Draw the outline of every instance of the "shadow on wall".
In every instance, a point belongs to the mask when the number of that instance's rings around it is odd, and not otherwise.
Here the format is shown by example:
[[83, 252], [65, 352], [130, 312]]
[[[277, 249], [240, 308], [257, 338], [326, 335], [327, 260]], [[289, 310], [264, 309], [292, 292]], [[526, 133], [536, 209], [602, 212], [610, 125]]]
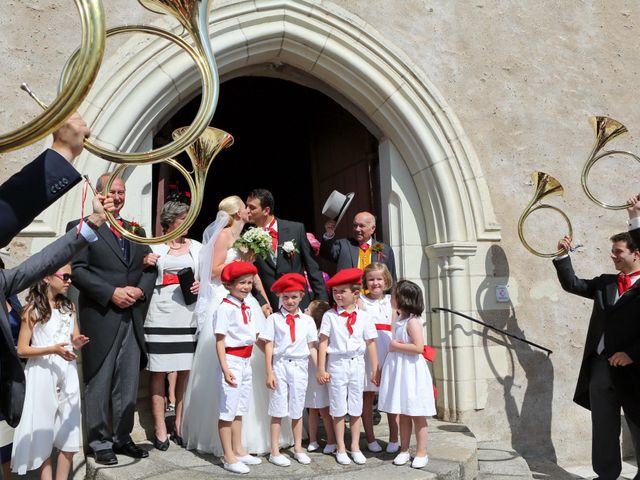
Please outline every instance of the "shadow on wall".
[[[552, 363], [546, 352], [519, 341], [492, 331], [485, 327], [482, 333], [487, 363], [493, 374], [504, 390], [505, 409], [512, 437], [512, 446], [523, 457], [542, 457], [553, 462], [557, 460], [555, 449], [551, 436], [552, 407], [554, 379], [554, 372]], [[488, 250], [485, 262], [486, 277], [481, 283], [476, 294], [476, 309], [483, 321], [510, 334], [526, 339], [526, 334], [519, 325], [517, 314], [510, 300], [501, 310], [495, 310], [490, 301], [495, 290], [495, 278], [509, 280], [509, 264], [503, 249], [499, 245], [494, 245]], [[503, 375], [493, 362], [487, 348], [489, 342], [494, 342], [506, 347], [508, 358], [508, 374]], [[526, 387], [516, 376], [516, 362], [520, 365], [526, 376]], [[519, 407], [517, 399], [521, 397], [519, 389], [526, 388]]]

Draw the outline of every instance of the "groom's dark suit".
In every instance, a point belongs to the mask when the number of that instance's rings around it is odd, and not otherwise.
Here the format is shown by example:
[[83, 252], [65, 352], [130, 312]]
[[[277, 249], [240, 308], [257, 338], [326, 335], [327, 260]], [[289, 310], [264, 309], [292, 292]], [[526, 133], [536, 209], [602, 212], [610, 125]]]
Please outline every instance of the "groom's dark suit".
[[[94, 451], [109, 449], [113, 442], [120, 446], [130, 440], [130, 433], [133, 426], [139, 369], [146, 365], [146, 351], [143, 327], [144, 320], [157, 275], [155, 268], [143, 270], [143, 257], [152, 250], [147, 246], [128, 241], [128, 259], [126, 259], [115, 235], [105, 223], [97, 231], [99, 239], [88, 248], [76, 256], [73, 262], [73, 283], [79, 291], [78, 312], [82, 332], [90, 338], [90, 342], [84, 347], [82, 357], [84, 381], [86, 385], [84, 414], [89, 444]], [[111, 300], [116, 287], [137, 286], [146, 294], [146, 301], [140, 300], [131, 307], [123, 309], [115, 305]], [[112, 405], [111, 421], [113, 429], [109, 428], [109, 404], [111, 399]], [[73, 228], [78, 222], [74, 221], [67, 225], [68, 229]]]
[[[288, 221], [277, 218], [278, 244], [277, 258], [275, 264], [272, 258], [258, 259], [255, 263], [261, 280], [269, 298], [269, 302], [274, 311], [278, 308], [279, 302], [278, 296], [271, 292], [271, 286], [282, 275], [289, 272], [304, 274], [305, 270], [315, 299], [327, 300], [326, 290], [320, 269], [312, 254], [310, 245], [306, 235], [305, 229], [302, 223]], [[289, 256], [281, 250], [282, 243], [293, 240], [299, 252]], [[310, 298], [307, 291], [301, 306], [303, 309], [308, 305]], [[265, 303], [260, 295], [256, 295], [261, 305]]]
[[[620, 472], [620, 455], [618, 438], [620, 433], [620, 406], [629, 422], [637, 454], [640, 458], [640, 389], [640, 282], [638, 282], [616, 301], [617, 287], [617, 275], [606, 274], [587, 280], [578, 278], [573, 270], [569, 256], [554, 261], [559, 280], [564, 290], [593, 300], [593, 307], [574, 399], [576, 403], [592, 411], [593, 435], [593, 458], [594, 468], [601, 479], [616, 479]], [[608, 364], [607, 359], [616, 352], [625, 352], [633, 361], [631, 365], [614, 367]], [[630, 231], [635, 242], [640, 242], [640, 229]], [[604, 333], [604, 351], [598, 354], [598, 345]]]

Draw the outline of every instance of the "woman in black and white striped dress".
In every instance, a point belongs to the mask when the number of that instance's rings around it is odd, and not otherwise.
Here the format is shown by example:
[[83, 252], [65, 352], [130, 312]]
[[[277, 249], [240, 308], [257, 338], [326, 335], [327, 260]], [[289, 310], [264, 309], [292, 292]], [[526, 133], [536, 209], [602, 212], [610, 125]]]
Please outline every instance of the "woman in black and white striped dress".
[[[177, 273], [184, 268], [190, 267], [198, 279], [198, 259], [201, 243], [183, 236], [166, 244], [152, 246], [153, 258], [149, 263], [155, 262], [158, 272], [156, 284], [145, 322], [145, 337], [149, 358], [148, 369], [151, 373], [150, 380], [150, 393], [155, 432], [154, 447], [164, 451], [170, 446], [165, 421], [165, 379], [169, 372], [177, 372], [176, 391], [176, 410], [174, 440], [177, 444], [182, 444], [180, 432], [182, 417], [182, 402], [192, 363], [196, 345], [196, 328], [197, 324], [194, 314], [195, 303], [186, 305], [178, 280]], [[187, 204], [176, 201], [167, 201], [160, 212], [160, 224], [165, 234], [174, 230], [184, 221], [189, 208]], [[191, 288], [192, 293], [198, 293], [199, 284], [196, 280]]]

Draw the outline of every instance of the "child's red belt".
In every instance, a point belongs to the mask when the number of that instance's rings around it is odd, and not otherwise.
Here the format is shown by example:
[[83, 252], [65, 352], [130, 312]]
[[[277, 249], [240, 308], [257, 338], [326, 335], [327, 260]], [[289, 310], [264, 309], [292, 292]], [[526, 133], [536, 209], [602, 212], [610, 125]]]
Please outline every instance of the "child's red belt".
[[225, 353], [243, 358], [248, 358], [252, 356], [253, 345], [247, 345], [249, 346], [235, 347], [225, 347]]
[[376, 323], [375, 326], [376, 330], [380, 331], [381, 330], [387, 331], [391, 331], [391, 325], [389, 324], [382, 324]]

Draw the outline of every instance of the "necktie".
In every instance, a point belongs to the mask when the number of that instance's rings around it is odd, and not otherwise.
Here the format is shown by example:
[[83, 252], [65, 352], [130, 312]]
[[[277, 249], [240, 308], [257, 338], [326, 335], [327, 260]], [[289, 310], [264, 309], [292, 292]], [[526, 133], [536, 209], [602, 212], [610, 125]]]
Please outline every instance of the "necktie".
[[353, 335], [353, 325], [355, 324], [357, 317], [357, 312], [355, 311], [349, 313], [345, 311], [340, 314], [340, 315], [347, 318], [346, 325], [349, 335]]
[[[128, 262], [129, 260], [129, 247], [128, 240], [121, 236], [120, 232], [117, 231], [113, 225], [108, 226], [112, 232], [115, 236], [118, 244], [123, 254], [125, 261]], [[122, 227], [124, 223], [121, 218], [117, 218], [116, 221]]]
[[295, 319], [298, 318], [298, 315], [287, 314], [286, 317], [285, 323], [289, 326], [291, 342], [295, 342]]
[[248, 311], [250, 311], [250, 307], [246, 304], [243, 302], [239, 307], [236, 303], [226, 298], [222, 302], [228, 303], [235, 306], [240, 308], [241, 309], [243, 321], [245, 325], [249, 323], [249, 316], [247, 312]]
[[[116, 229], [113, 225], [110, 225], [109, 227], [113, 234], [119, 239], [121, 238], [121, 234]], [[121, 218], [117, 218], [116, 221], [120, 226], [123, 226], [123, 221]]]
[[363, 269], [367, 267], [371, 262], [371, 252], [370, 247], [368, 243], [364, 243], [359, 246], [358, 268]]
[[635, 272], [628, 274], [620, 273], [618, 276], [617, 281], [618, 293], [620, 297], [633, 285], [632, 277], [640, 274], [640, 270], [639, 272]]
[[277, 251], [278, 239], [278, 233], [273, 227], [275, 224], [276, 220], [275, 217], [265, 229], [270, 235], [272, 239], [272, 248], [274, 253], [278, 252]]
[[369, 248], [370, 247], [368, 243], [362, 243], [364, 244], [360, 244], [359, 248], [364, 252], [366, 252]]

